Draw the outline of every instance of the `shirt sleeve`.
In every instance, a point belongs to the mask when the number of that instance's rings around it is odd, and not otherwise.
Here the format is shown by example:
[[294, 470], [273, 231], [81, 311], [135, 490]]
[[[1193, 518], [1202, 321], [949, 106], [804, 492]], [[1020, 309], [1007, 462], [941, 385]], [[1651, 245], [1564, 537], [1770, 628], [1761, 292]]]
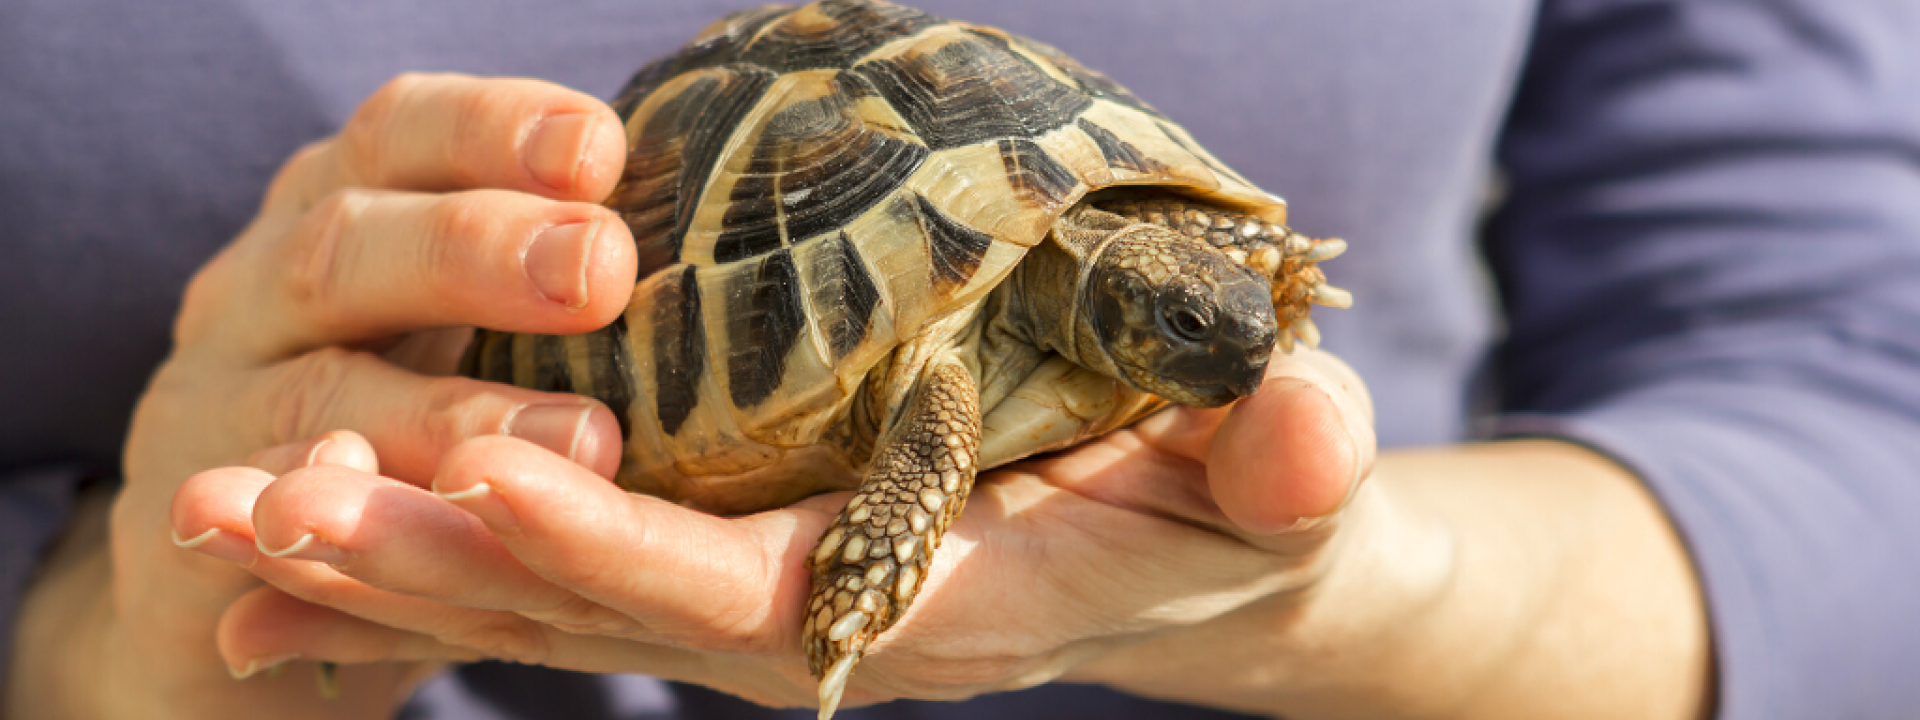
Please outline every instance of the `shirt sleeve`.
[[0, 477], [0, 686], [9, 676], [21, 600], [47, 551], [69, 520], [85, 475], [81, 468], [64, 466], [17, 472]]
[[1691, 551], [1710, 606], [1721, 718], [1911, 717], [1920, 699], [1920, 464], [1920, 42], [1920, 4], [1900, 1], [1750, 0], [1739, 2], [1568, 0], [1543, 4], [1534, 45], [1499, 152], [1509, 197], [1490, 224], [1486, 247], [1510, 326], [1494, 362], [1501, 398], [1493, 435], [1555, 435], [1594, 447], [1634, 470], [1659, 497]]

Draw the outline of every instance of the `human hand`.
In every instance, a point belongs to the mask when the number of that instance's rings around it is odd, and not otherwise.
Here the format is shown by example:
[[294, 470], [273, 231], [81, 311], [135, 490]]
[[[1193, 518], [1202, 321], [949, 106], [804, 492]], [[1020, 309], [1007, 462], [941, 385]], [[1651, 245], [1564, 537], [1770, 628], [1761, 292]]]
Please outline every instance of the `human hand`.
[[[620, 490], [537, 447], [505, 438], [483, 438], [456, 448], [428, 488], [347, 468], [312, 468], [283, 476], [261, 492], [251, 514], [210, 515], [176, 531], [258, 532], [263, 545], [277, 548], [312, 534], [334, 548], [317, 563], [264, 558], [251, 569], [271, 582], [227, 613], [222, 646], [231, 659], [296, 654], [345, 662], [492, 657], [591, 671], [639, 672], [707, 685], [773, 705], [811, 705], [815, 694], [798, 642], [809, 577], [802, 559], [846, 498], [836, 494], [740, 519], [716, 518]], [[983, 477], [945, 542], [913, 610], [872, 648], [845, 696], [852, 705], [895, 697], [954, 698], [1068, 677], [1127, 685], [1130, 677], [1170, 677], [1184, 658], [1166, 653], [1165, 641], [1255, 605], [1297, 605], [1328, 577], [1343, 553], [1341, 510], [1374, 458], [1370, 403], [1357, 375], [1330, 355], [1303, 352], [1275, 358], [1263, 390], [1230, 410], [1176, 409], [1049, 459], [1026, 462]], [[232, 469], [201, 474], [182, 489], [182, 497], [212, 506], [223, 485], [253, 471]], [[1162, 643], [1157, 660], [1132, 650], [1148, 640]]]
[[[252, 538], [207, 528], [167, 541], [169, 528], [193, 521], [209, 507], [173, 504], [175, 491], [191, 474], [243, 462], [266, 469], [219, 511], [245, 513], [253, 495], [276, 474], [312, 465], [375, 470], [425, 483], [447, 450], [473, 436], [498, 433], [523, 437], [610, 477], [618, 459], [618, 427], [608, 410], [584, 399], [447, 377], [468, 324], [545, 333], [581, 333], [609, 322], [625, 307], [636, 265], [631, 237], [617, 215], [593, 203], [611, 191], [624, 162], [624, 131], [612, 110], [589, 96], [535, 81], [408, 75], [392, 81], [359, 108], [337, 137], [303, 148], [279, 170], [254, 221], [191, 280], [175, 325], [174, 348], [137, 406], [125, 452], [125, 485], [112, 509], [107, 542], [92, 547], [93, 558], [35, 586], [28, 605], [52, 613], [41, 645], [24, 638], [8, 703], [15, 717], [263, 717], [373, 717], [392, 711], [415, 668], [398, 665], [355, 670], [342, 701], [320, 704], [309, 672], [235, 683], [212, 642], [221, 612], [259, 583], [240, 568], [256, 557]], [[231, 668], [242, 672], [263, 658], [241, 658]]]

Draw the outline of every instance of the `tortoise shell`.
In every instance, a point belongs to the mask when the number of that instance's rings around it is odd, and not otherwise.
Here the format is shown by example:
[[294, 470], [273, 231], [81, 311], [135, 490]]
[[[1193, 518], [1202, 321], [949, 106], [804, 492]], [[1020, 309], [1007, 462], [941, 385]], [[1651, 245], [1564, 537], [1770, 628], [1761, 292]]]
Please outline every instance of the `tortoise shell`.
[[[640, 251], [639, 282], [626, 316], [596, 334], [566, 337], [483, 334], [468, 358], [474, 376], [599, 397], [618, 415], [629, 442], [618, 480], [625, 486], [717, 512], [751, 511], [795, 499], [820, 488], [741, 489], [766, 479], [757, 470], [793, 462], [843, 422], [874, 367], [937, 320], [980, 303], [1066, 211], [1092, 192], [1116, 186], [1156, 186], [1281, 226], [1286, 207], [1208, 154], [1180, 126], [1108, 78], [1031, 39], [869, 0], [825, 0], [797, 8], [767, 6], [738, 12], [709, 27], [678, 53], [644, 66], [613, 103], [626, 122], [630, 151], [623, 179], [607, 202], [628, 223]], [[858, 460], [830, 460], [844, 470]]]

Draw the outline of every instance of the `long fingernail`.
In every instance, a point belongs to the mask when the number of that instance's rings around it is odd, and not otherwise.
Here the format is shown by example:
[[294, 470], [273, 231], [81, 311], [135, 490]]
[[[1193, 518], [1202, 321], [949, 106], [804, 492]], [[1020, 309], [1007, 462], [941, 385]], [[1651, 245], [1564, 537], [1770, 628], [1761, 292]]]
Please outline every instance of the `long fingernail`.
[[481, 482], [466, 488], [455, 490], [444, 490], [437, 485], [433, 486], [433, 492], [438, 496], [478, 517], [491, 528], [498, 530], [510, 530], [517, 529], [517, 518], [509, 507], [493, 490], [488, 482]]
[[523, 262], [526, 275], [543, 297], [573, 310], [585, 307], [588, 302], [587, 267], [592, 251], [593, 242], [598, 235], [603, 220], [597, 219], [588, 222], [578, 222], [550, 227], [542, 231], [527, 249]]
[[270, 557], [311, 561], [332, 565], [342, 564], [351, 557], [349, 553], [331, 544], [319, 539], [313, 533], [307, 533], [285, 549], [273, 550], [266, 547], [256, 537], [256, 546], [259, 552]]
[[243, 680], [261, 671], [274, 669], [301, 657], [296, 653], [286, 653], [284, 654], [251, 659], [242, 667], [238, 668], [228, 665], [229, 672], [235, 680]]
[[256, 559], [256, 550], [253, 544], [239, 537], [216, 528], [212, 528], [192, 538], [182, 538], [177, 531], [170, 532], [172, 543], [179, 547], [193, 550], [197, 552], [234, 563], [243, 567], [250, 567]]
[[333, 442], [331, 438], [324, 437], [311, 446], [302, 466], [303, 467], [311, 467], [318, 463], [321, 452], [329, 445]]
[[592, 406], [587, 404], [570, 403], [555, 405], [530, 405], [519, 408], [506, 422], [506, 434], [532, 442], [576, 461], [579, 442], [588, 430]]
[[590, 144], [595, 140], [598, 120], [597, 116], [589, 114], [565, 114], [546, 117], [532, 131], [523, 146], [523, 160], [528, 171], [541, 183], [556, 190], [572, 190], [576, 185], [581, 167], [590, 154]]

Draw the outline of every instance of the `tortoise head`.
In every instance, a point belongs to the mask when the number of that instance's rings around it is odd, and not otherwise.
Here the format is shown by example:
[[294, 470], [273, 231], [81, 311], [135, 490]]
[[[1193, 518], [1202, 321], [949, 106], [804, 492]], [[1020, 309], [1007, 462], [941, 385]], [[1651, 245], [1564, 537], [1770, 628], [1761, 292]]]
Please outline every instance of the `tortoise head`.
[[1124, 381], [1138, 389], [1193, 407], [1215, 407], [1252, 394], [1261, 384], [1278, 333], [1270, 280], [1206, 243], [1157, 225], [1134, 224], [1109, 239], [1092, 259], [1079, 302], [1085, 321]]

